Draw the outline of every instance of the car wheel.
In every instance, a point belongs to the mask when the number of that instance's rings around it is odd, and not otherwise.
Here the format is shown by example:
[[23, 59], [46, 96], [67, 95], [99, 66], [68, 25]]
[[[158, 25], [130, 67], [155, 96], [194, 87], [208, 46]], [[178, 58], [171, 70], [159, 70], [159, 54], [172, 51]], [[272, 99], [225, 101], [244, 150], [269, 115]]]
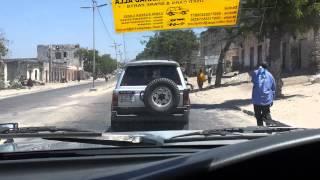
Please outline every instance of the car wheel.
[[160, 113], [169, 113], [177, 107], [179, 103], [180, 99], [180, 93], [176, 83], [169, 79], [165, 78], [160, 78], [150, 82], [146, 88], [144, 96], [144, 103], [147, 108], [153, 112]]
[[117, 122], [116, 117], [111, 117], [111, 124], [110, 129], [111, 127], [111, 131], [116, 132], [114, 131], [119, 131], [121, 126], [119, 122]]
[[183, 124], [181, 129], [184, 130], [189, 130], [189, 122], [187, 122]]

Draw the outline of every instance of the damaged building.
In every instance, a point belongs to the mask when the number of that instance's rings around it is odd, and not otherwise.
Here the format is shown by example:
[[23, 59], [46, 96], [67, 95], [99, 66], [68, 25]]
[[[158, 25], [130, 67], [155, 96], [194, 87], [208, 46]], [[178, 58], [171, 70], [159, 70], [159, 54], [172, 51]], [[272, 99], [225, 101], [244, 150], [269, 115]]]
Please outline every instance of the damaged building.
[[73, 45], [67, 44], [61, 45], [57, 44], [55, 45], [38, 45], [37, 50], [38, 57], [37, 57], [40, 62], [46, 62], [47, 67], [47, 71], [45, 71], [45, 77], [51, 82], [59, 82], [63, 80], [69, 81], [73, 81], [79, 79], [77, 78], [84, 79], [86, 78], [83, 68], [83, 62], [79, 56], [77, 56], [77, 52], [81, 47], [78, 45]]
[[79, 45], [62, 44], [58, 45], [37, 45], [37, 58], [21, 58], [3, 59], [0, 67], [2, 70], [2, 76], [3, 81], [7, 84], [12, 81], [16, 80], [25, 79], [31, 79], [36, 81], [48, 83], [49, 82], [61, 82], [74, 81], [80, 79], [85, 79], [89, 78], [89, 74], [83, 70], [83, 62], [80, 57], [78, 57], [76, 53], [80, 49]]

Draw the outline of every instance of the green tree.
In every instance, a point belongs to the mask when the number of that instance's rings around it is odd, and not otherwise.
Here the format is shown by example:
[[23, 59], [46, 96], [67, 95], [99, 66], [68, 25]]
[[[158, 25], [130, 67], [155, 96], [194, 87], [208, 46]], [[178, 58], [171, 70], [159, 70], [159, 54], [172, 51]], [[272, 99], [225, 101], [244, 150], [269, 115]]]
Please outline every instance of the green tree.
[[105, 54], [100, 57], [99, 58], [98, 62], [97, 63], [97, 67], [98, 73], [102, 75], [112, 73], [117, 67], [117, 61], [115, 59], [111, 58], [112, 57], [108, 54]]
[[221, 81], [223, 74], [223, 65], [226, 54], [228, 50], [229, 50], [232, 43], [233, 42], [242, 34], [240, 33], [244, 30], [242, 28], [238, 28], [230, 27], [228, 28], [211, 28], [208, 30], [213, 31], [223, 31], [225, 35], [222, 37], [216, 37], [218, 42], [224, 42], [223, 44], [223, 48], [222, 48], [219, 56], [218, 63], [216, 71], [216, 74], [215, 87], [220, 87], [221, 85]]
[[5, 38], [4, 33], [0, 32], [0, 60], [2, 56], [5, 56], [8, 52], [8, 50], [7, 46], [8, 40]]
[[[116, 68], [117, 67], [117, 63], [116, 60], [112, 59], [110, 55], [109, 54], [105, 54], [101, 56], [100, 56], [98, 51], [97, 50], [95, 55], [96, 63], [96, 75], [101, 75], [113, 72]], [[81, 48], [75, 54], [75, 56], [82, 60], [84, 63], [84, 70], [88, 72], [93, 72], [93, 50], [89, 50]]]
[[320, 74], [320, 20], [319, 22], [320, 16], [320, 1], [318, 0], [308, 0], [304, 7], [303, 12], [304, 17], [304, 21], [306, 25], [306, 27], [311, 28], [313, 28], [314, 34], [314, 38], [313, 53], [314, 61], [316, 66], [316, 70], [317, 74]]
[[143, 52], [139, 53], [136, 58], [137, 60], [150, 59], [170, 59], [174, 60], [178, 62], [182, 62], [190, 60], [193, 51], [198, 50], [199, 46], [197, 38], [195, 34], [192, 30], [175, 30], [173, 31], [163, 31], [155, 33], [155, 35], [149, 39]]
[[[245, 35], [249, 33], [257, 34], [258, 38], [265, 37], [270, 39], [269, 55], [267, 59], [270, 63], [270, 69], [275, 78], [277, 86], [277, 96], [282, 96], [282, 86], [283, 84], [281, 79], [282, 67], [281, 54], [280, 50], [281, 44], [281, 38], [288, 33], [293, 35], [300, 32], [300, 33], [305, 31], [307, 26], [311, 24], [304, 20], [308, 17], [312, 16], [310, 12], [317, 13], [317, 7], [307, 12], [308, 7], [314, 5], [314, 1], [310, 0], [247, 0], [245, 4], [243, 4], [241, 11], [238, 30], [237, 34]], [[216, 79], [216, 86], [220, 86], [222, 80]], [[230, 49], [226, 46], [230, 43], [227, 43], [223, 51]], [[232, 38], [236, 36], [228, 35]], [[231, 42], [236, 39], [231, 38]], [[314, 21], [318, 21], [315, 17]], [[224, 56], [222, 51], [222, 56], [220, 59]], [[223, 60], [219, 61], [219, 65]], [[218, 74], [221, 74], [220, 70]], [[320, 43], [319, 48], [320, 50]]]
[[[277, 96], [282, 96], [282, 86], [283, 84], [281, 79], [282, 67], [281, 54], [280, 50], [281, 44], [281, 37], [286, 34], [295, 35], [298, 33], [302, 33], [310, 29], [310, 28], [314, 28], [315, 32], [315, 45], [314, 51], [316, 62], [320, 63], [320, 48], [319, 19], [320, 7], [317, 0], [248, 0], [249, 5], [256, 7], [261, 11], [262, 17], [262, 23], [260, 27], [260, 36], [266, 37], [270, 39], [270, 44], [268, 61], [270, 62], [271, 66], [270, 68], [275, 78], [277, 86]], [[320, 69], [320, 64], [317, 68]]]
[[[81, 49], [78, 50], [75, 54], [75, 56], [80, 58], [84, 63], [84, 70], [88, 72], [93, 72], [93, 50], [89, 50], [81, 48]], [[96, 51], [95, 50], [96, 62], [100, 61], [99, 60], [99, 53], [100, 52]], [[96, 70], [98, 65], [98, 63], [97, 62], [96, 64]]]

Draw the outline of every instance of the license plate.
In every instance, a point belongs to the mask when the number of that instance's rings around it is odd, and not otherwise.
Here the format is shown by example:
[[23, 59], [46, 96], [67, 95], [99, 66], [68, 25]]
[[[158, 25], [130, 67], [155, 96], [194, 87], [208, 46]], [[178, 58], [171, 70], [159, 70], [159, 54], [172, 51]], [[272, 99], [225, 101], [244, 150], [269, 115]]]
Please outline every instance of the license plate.
[[134, 95], [132, 94], [121, 94], [119, 97], [120, 102], [125, 103], [123, 102], [128, 102], [126, 103], [130, 102], [134, 102]]

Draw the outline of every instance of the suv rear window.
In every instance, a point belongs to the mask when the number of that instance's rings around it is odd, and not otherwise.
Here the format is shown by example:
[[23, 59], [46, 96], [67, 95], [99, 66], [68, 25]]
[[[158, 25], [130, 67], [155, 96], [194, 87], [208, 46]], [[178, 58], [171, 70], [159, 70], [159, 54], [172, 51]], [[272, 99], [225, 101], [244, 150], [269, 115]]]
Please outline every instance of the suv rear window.
[[124, 76], [121, 83], [121, 86], [136, 86], [145, 85], [149, 84], [152, 80], [160, 78], [166, 78], [170, 79], [176, 83], [176, 84], [181, 85], [181, 81], [179, 75], [177, 71], [177, 67], [176, 66], [162, 65], [152, 65], [148, 66], [132, 66], [127, 68]]

